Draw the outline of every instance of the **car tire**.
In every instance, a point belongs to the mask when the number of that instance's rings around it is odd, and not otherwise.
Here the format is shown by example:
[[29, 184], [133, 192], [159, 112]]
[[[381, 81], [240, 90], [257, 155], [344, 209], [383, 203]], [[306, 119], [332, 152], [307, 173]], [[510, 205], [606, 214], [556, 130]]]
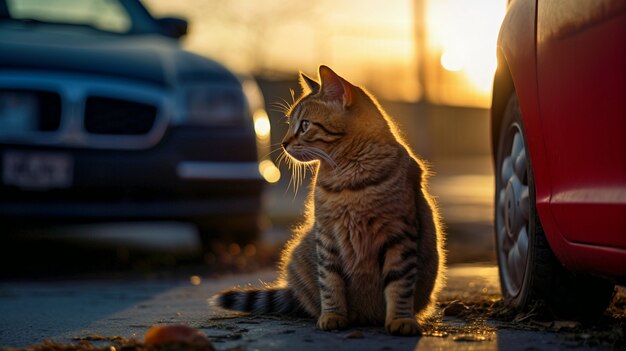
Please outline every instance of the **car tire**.
[[501, 126], [496, 153], [496, 179], [494, 228], [501, 289], [504, 300], [517, 310], [525, 311], [533, 308], [549, 317], [570, 318], [589, 320], [600, 316], [612, 299], [614, 292], [614, 283], [597, 277], [569, 272], [560, 264], [551, 249], [544, 233], [539, 216], [536, 210], [534, 177], [530, 157], [527, 157], [526, 144], [521, 112], [517, 95], [513, 93], [506, 107]]

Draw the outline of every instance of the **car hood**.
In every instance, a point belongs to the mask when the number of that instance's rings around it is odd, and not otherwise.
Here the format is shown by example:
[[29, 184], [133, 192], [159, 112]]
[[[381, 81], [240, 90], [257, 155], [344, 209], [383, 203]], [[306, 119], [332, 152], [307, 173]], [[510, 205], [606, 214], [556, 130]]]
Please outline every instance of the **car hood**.
[[14, 25], [0, 24], [0, 70], [9, 69], [47, 71], [60, 71], [84, 74], [110, 76], [144, 81], [148, 83], [169, 87], [192, 81], [237, 82], [237, 78], [221, 65], [214, 61], [182, 50], [177, 41], [156, 34], [130, 35], [119, 35], [100, 32], [88, 28], [74, 27], [50, 26], [39, 24]]

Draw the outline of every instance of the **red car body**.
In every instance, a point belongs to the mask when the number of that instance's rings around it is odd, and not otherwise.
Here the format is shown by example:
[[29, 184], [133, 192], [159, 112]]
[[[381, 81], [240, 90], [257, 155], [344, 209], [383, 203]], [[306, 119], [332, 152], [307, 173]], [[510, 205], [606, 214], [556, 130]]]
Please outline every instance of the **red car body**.
[[502, 116], [508, 99], [515, 90], [518, 96], [535, 183], [537, 212], [551, 248], [558, 259], [568, 270], [594, 274], [616, 279], [623, 282], [626, 277], [626, 1], [620, 0], [575, 1], [571, 0], [512, 0], [501, 28], [498, 44], [498, 68], [494, 82], [492, 113], [492, 133], [495, 151]]

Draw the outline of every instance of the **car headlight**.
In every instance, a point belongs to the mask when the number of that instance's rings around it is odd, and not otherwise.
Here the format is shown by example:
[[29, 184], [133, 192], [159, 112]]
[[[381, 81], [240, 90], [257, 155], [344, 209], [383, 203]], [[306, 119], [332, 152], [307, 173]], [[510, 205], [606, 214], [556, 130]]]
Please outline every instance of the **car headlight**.
[[250, 117], [249, 113], [247, 101], [240, 87], [236, 85], [225, 85], [215, 84], [213, 85], [204, 85], [188, 86], [181, 91], [179, 97], [179, 110], [175, 115], [174, 124], [196, 125], [240, 125]]
[[267, 113], [264, 107], [264, 99], [261, 91], [258, 85], [254, 79], [250, 77], [242, 77], [242, 87], [251, 111], [257, 142], [257, 150], [259, 158], [259, 171], [266, 181], [270, 183], [275, 183], [280, 180], [281, 174], [279, 169], [269, 157], [272, 153], [271, 146], [271, 124]]

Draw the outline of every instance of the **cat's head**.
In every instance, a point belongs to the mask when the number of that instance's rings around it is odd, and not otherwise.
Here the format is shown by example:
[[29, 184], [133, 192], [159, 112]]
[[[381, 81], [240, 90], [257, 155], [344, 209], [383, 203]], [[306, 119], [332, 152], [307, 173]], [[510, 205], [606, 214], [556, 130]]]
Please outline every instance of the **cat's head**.
[[355, 86], [335, 73], [329, 67], [321, 65], [319, 69], [319, 82], [301, 73], [300, 78], [303, 94], [286, 113], [289, 123], [289, 127], [282, 143], [284, 150], [294, 159], [301, 162], [308, 162], [317, 160], [333, 165], [338, 153], [353, 141], [354, 137], [369, 137], [369, 134], [376, 134], [380, 128], [388, 129], [376, 105], [368, 95], [360, 88]]

